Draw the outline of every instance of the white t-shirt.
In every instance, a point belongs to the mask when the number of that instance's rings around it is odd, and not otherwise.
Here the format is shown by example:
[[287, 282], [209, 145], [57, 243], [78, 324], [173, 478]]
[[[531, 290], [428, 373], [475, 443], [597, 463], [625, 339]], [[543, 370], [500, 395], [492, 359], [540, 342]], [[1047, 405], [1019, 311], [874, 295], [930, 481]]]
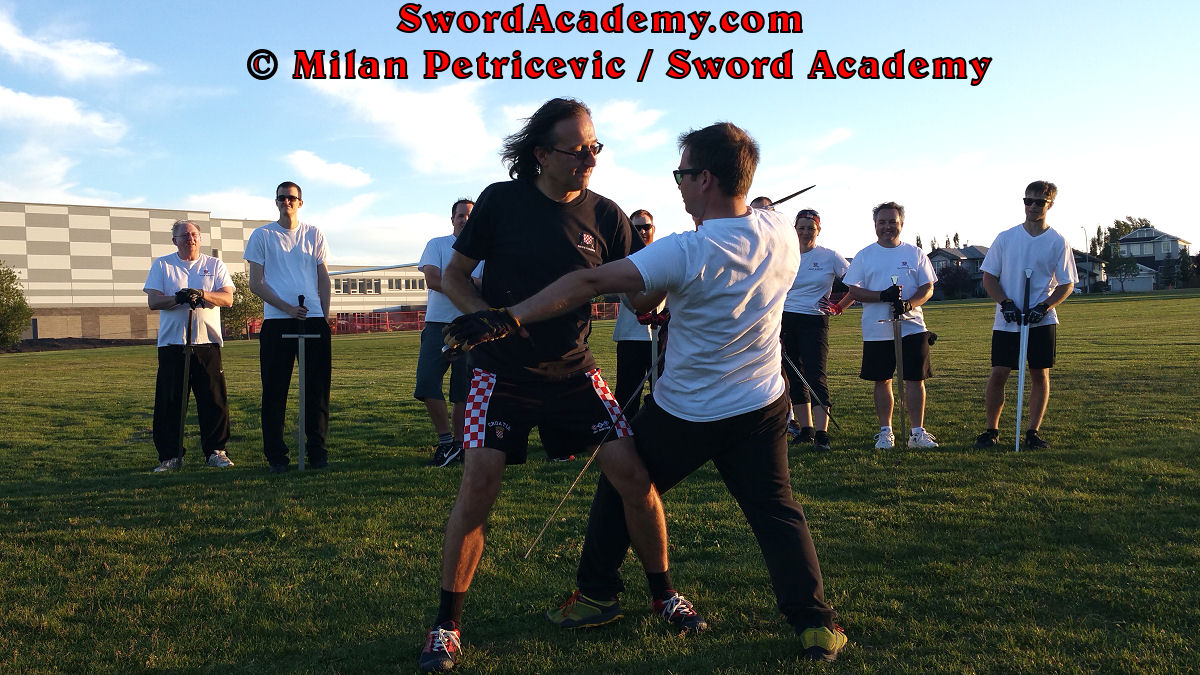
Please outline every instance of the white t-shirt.
[[[859, 251], [850, 264], [843, 283], [867, 290], [882, 291], [892, 285], [892, 276], [898, 276], [897, 284], [902, 287], [901, 298], [907, 300], [913, 297], [920, 286], [936, 282], [936, 274], [926, 255], [914, 245], [903, 242], [893, 248], [887, 248], [876, 242]], [[879, 322], [893, 318], [891, 302], [864, 302], [862, 316], [863, 341], [893, 340], [894, 336], [892, 324]], [[903, 315], [902, 335], [907, 336], [925, 331], [922, 307], [917, 307]]]
[[612, 337], [613, 341], [640, 341], [647, 342], [651, 340], [650, 333], [650, 327], [639, 323], [636, 315], [626, 304], [623, 298], [620, 303]]
[[629, 256], [642, 275], [647, 290], [665, 290], [672, 315], [666, 349], [666, 369], [655, 390], [654, 399], [666, 412], [689, 421], [713, 421], [760, 409], [784, 395], [779, 337], [784, 301], [800, 261], [798, 241], [790, 223], [775, 212], [753, 209], [746, 217], [706, 220], [697, 231], [672, 234]]
[[[156, 290], [172, 297], [180, 289], [191, 288], [206, 291], [215, 291], [235, 285], [222, 260], [202, 254], [194, 261], [183, 261], [177, 252], [155, 259], [151, 266], [143, 290]], [[186, 305], [180, 305], [159, 312], [158, 346], [185, 345], [186, 330], [190, 308]], [[219, 308], [205, 306], [195, 308], [192, 344], [223, 344]]]
[[812, 315], [822, 315], [818, 306], [818, 300], [829, 295], [835, 277], [844, 276], [848, 270], [849, 262], [837, 252], [822, 246], [814, 246], [813, 250], [802, 253], [802, 261], [786, 299], [784, 311], [788, 312]]
[[[1078, 283], [1078, 275], [1073, 253], [1065, 238], [1053, 228], [1049, 228], [1036, 237], [1030, 235], [1022, 224], [999, 233], [986, 255], [980, 269], [998, 278], [1005, 293], [1021, 310], [1024, 299], [1025, 269], [1032, 269], [1030, 281], [1029, 309], [1046, 300], [1060, 283]], [[997, 304], [993, 329], [1018, 333], [1019, 325], [1005, 321]], [[1038, 325], [1058, 324], [1056, 311], [1052, 308]]]
[[[254, 230], [248, 240], [243, 259], [263, 266], [265, 284], [286, 303], [295, 304], [298, 297], [303, 294], [309, 317], [324, 317], [320, 301], [317, 282], [317, 268], [326, 262], [328, 251], [324, 236], [315, 226], [300, 222], [294, 229], [283, 228], [278, 222], [272, 222]], [[264, 301], [264, 319], [291, 318], [287, 314]]]
[[[424, 272], [425, 266], [432, 266], [436, 268], [443, 274], [447, 267], [454, 251], [453, 247], [456, 237], [452, 234], [431, 239], [427, 244], [418, 262], [418, 270]], [[445, 294], [432, 289], [428, 289], [425, 322], [451, 322], [462, 313]], [[484, 262], [480, 261], [471, 275], [476, 278], [481, 276]]]

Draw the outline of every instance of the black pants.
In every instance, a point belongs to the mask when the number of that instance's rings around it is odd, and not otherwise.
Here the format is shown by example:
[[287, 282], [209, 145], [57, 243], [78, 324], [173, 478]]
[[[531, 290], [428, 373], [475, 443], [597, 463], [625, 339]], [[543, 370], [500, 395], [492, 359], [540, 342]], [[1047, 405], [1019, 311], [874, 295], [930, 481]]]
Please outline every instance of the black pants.
[[[227, 390], [224, 376], [220, 347], [216, 345], [194, 345], [189, 375], [190, 390], [195, 394], [202, 447], [206, 457], [217, 450], [224, 450], [230, 435], [230, 425], [227, 401]], [[182, 457], [185, 449], [179, 445], [182, 404], [184, 360], [182, 345], [171, 345], [158, 348], [158, 363], [153, 420], [153, 438], [160, 462], [175, 457]]]
[[[820, 403], [831, 404], [827, 382], [828, 335], [829, 317], [824, 315], [809, 315], [784, 311], [781, 330], [781, 336], [784, 352], [796, 367], [801, 370], [805, 379], [820, 399]], [[810, 393], [791, 368], [785, 364], [784, 371], [788, 381], [790, 398], [793, 404], [810, 403]]]
[[[691, 422], [672, 416], [650, 399], [633, 423], [637, 448], [657, 489], [664, 493], [709, 460], [713, 461], [730, 493], [737, 501], [757, 539], [771, 579], [780, 610], [797, 631], [816, 625], [831, 626], [836, 614], [824, 601], [822, 580], [818, 557], [801, 507], [792, 496], [785, 432], [789, 401], [782, 396], [773, 403], [761, 409], [714, 422]], [[578, 586], [584, 593], [596, 598], [615, 597], [624, 587], [618, 571], [631, 545], [619, 494], [602, 474], [591, 507], [587, 532], [578, 571]]]
[[306, 318], [303, 323], [294, 319], [270, 319], [263, 322], [260, 335], [260, 367], [262, 386], [262, 404], [261, 419], [264, 453], [270, 464], [287, 464], [289, 449], [284, 439], [283, 428], [292, 374], [298, 351], [298, 339], [284, 338], [282, 334], [294, 334], [301, 330], [307, 334], [318, 334], [320, 338], [305, 340], [306, 360], [305, 366], [306, 388], [306, 456], [312, 463], [327, 459], [326, 436], [327, 438], [331, 379], [331, 333], [324, 317]]
[[629, 405], [623, 409], [627, 418], [632, 419], [641, 407], [642, 382], [650, 368], [651, 362], [651, 341], [622, 340], [617, 342], [617, 372], [615, 397], [621, 406]]

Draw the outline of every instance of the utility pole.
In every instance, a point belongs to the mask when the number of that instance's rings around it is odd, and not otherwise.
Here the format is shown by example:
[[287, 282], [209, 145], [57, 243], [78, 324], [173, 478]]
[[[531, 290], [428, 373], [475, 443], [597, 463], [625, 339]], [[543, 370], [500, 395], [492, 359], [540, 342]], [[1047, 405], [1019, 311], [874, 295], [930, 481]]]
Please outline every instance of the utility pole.
[[1088, 274], [1084, 292], [1090, 295], [1090, 277], [1094, 269], [1095, 262], [1092, 259], [1089, 248], [1090, 243], [1086, 226], [1081, 226], [1085, 236], [1085, 245], [1084, 249], [1085, 257], [1088, 263]]

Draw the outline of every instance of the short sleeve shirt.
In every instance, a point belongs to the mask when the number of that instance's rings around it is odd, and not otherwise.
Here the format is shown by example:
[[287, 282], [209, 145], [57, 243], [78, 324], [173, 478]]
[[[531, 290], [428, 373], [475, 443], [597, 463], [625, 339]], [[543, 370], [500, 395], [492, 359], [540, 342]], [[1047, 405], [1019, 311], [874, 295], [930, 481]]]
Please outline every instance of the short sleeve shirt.
[[815, 246], [812, 250], [802, 253], [802, 260], [787, 296], [784, 312], [817, 315], [822, 314], [818, 306], [818, 301], [830, 293], [834, 279], [845, 275], [849, 266], [847, 260], [837, 252], [822, 246]]
[[[882, 290], [892, 286], [892, 276], [898, 277], [895, 283], [902, 287], [901, 298], [907, 300], [914, 296], [920, 286], [936, 282], [936, 274], [929, 260], [922, 251], [912, 244], [902, 243], [893, 248], [884, 247], [876, 242], [861, 250], [851, 262], [843, 281], [846, 284], [869, 290]], [[891, 323], [880, 323], [892, 318], [891, 304], [884, 302], [864, 302], [862, 317], [862, 331], [864, 341], [892, 340], [894, 336]], [[903, 315], [902, 335], [907, 336], [925, 331], [922, 307], [917, 307]]]
[[[190, 288], [206, 291], [214, 291], [235, 286], [222, 260], [202, 254], [194, 261], [183, 261], [176, 252], [153, 260], [143, 290], [156, 290], [172, 296], [181, 289]], [[158, 347], [185, 344], [187, 326], [190, 308], [186, 305], [179, 305], [159, 312]], [[219, 307], [197, 307], [193, 312], [192, 344], [223, 344]]]
[[[291, 229], [284, 228], [276, 221], [253, 230], [249, 238], [243, 258], [263, 266], [265, 283], [285, 302], [293, 303], [300, 295], [304, 295], [309, 317], [323, 317], [322, 307], [318, 299], [317, 268], [327, 262], [328, 250], [324, 236], [316, 227], [301, 222]], [[264, 301], [264, 319], [290, 318], [287, 314], [270, 304]]]
[[[1031, 270], [1029, 308], [1047, 300], [1059, 284], [1078, 282], [1078, 274], [1072, 249], [1062, 235], [1051, 227], [1035, 237], [1029, 234], [1022, 224], [999, 233], [986, 255], [980, 269], [998, 279], [1005, 294], [1020, 307], [1024, 301], [1025, 269]], [[995, 331], [1019, 332], [1019, 326], [1015, 323], [1006, 322], [997, 304], [993, 327]], [[1058, 324], [1056, 310], [1052, 309], [1038, 325]]]
[[[431, 239], [427, 244], [418, 262], [418, 270], [424, 271], [424, 267], [431, 266], [437, 268], [440, 272], [444, 272], [453, 254], [454, 234]], [[462, 313], [444, 293], [428, 288], [425, 322], [451, 322]], [[482, 263], [473, 271], [473, 276], [478, 277], [482, 270]]]
[[[586, 189], [571, 203], [560, 203], [545, 196], [531, 181], [515, 180], [492, 184], [479, 195], [470, 217], [453, 248], [468, 258], [484, 261], [481, 294], [491, 307], [510, 306], [524, 300], [570, 271], [594, 267], [626, 257], [631, 249], [631, 226], [624, 212], [614, 202]], [[561, 379], [596, 367], [586, 341], [591, 315], [590, 303], [585, 303], [564, 315], [527, 327], [529, 338], [515, 334], [480, 345], [471, 351], [474, 366], [517, 380]]]

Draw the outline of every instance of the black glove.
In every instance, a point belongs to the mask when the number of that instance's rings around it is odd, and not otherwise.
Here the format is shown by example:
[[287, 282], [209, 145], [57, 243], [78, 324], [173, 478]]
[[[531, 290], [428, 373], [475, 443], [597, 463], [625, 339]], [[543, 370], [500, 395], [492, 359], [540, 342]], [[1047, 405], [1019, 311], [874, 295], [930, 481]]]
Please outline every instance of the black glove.
[[1006, 322], [1021, 324], [1021, 314], [1019, 309], [1011, 299], [1007, 299], [1002, 303], [1000, 305], [1001, 313]]
[[901, 290], [899, 286], [894, 284], [879, 293], [880, 302], [894, 302], [900, 300]]
[[512, 316], [507, 308], [492, 309], [461, 315], [443, 329], [444, 343], [452, 350], [466, 351], [481, 343], [499, 339], [520, 328], [519, 322]]
[[1042, 302], [1029, 310], [1025, 318], [1027, 323], [1031, 325], [1035, 325], [1044, 319], [1050, 309], [1046, 303]]
[[203, 293], [197, 289], [185, 288], [176, 292], [174, 297], [177, 304], [186, 304], [193, 308], [199, 307], [203, 299]]
[[893, 311], [897, 317], [912, 311], [913, 306], [910, 302], [901, 300], [896, 300], [892, 302]]

